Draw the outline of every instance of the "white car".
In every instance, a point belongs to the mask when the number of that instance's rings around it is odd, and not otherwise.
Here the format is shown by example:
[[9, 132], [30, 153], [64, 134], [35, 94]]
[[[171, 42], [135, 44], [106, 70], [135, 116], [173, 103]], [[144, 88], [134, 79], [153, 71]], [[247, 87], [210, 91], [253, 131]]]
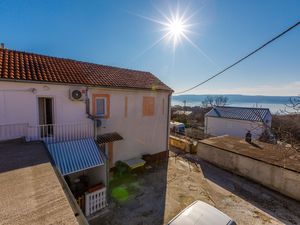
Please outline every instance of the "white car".
[[222, 212], [210, 205], [204, 202], [200, 201], [195, 201], [190, 205], [182, 211], [167, 224], [168, 225], [237, 225], [234, 220]]

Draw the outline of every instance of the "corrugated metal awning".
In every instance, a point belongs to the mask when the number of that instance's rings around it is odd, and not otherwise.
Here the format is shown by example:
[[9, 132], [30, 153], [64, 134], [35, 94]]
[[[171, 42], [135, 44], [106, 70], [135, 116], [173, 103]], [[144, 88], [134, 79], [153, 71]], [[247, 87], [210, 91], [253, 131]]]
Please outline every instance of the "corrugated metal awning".
[[100, 135], [97, 136], [97, 142], [98, 144], [102, 144], [116, 141], [121, 140], [123, 140], [123, 137], [119, 134], [116, 132], [112, 132], [114, 133], [108, 133]]
[[66, 175], [84, 170], [98, 166], [104, 165], [105, 159], [98, 148], [96, 142], [91, 138], [86, 138], [88, 139], [83, 139], [47, 144], [48, 149], [58, 169], [64, 177]]

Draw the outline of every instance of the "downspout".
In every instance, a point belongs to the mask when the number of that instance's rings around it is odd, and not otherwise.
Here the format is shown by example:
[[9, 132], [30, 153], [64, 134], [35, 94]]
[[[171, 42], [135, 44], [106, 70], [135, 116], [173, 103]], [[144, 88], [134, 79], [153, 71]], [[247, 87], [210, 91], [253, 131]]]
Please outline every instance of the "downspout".
[[89, 88], [87, 86], [86, 89], [86, 97], [85, 101], [86, 105], [86, 114], [89, 116], [87, 117], [93, 121], [94, 136], [94, 140], [98, 139], [97, 138], [97, 122], [92, 114], [90, 114], [90, 100], [88, 96], [88, 92]]
[[[96, 142], [97, 138], [98, 130], [97, 124], [97, 120], [95, 120], [95, 117], [91, 114], [90, 113], [90, 100], [88, 96], [88, 87], [86, 87], [86, 97], [85, 101], [86, 105], [86, 114], [87, 114], [89, 119], [93, 120], [94, 128], [94, 139]], [[105, 157], [105, 182], [106, 182], [105, 186], [107, 187], [106, 196], [106, 200], [108, 199], [108, 195], [109, 181], [109, 166], [108, 159], [104, 153]], [[107, 202], [106, 203], [107, 205]]]

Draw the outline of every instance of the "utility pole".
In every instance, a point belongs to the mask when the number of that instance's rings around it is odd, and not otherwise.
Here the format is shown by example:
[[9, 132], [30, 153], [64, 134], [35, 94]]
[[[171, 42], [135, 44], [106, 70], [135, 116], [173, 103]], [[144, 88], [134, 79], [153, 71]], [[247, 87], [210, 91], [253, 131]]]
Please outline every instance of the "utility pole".
[[184, 115], [185, 115], [186, 107], [186, 100], [183, 101], [184, 105], [183, 110], [184, 111]]

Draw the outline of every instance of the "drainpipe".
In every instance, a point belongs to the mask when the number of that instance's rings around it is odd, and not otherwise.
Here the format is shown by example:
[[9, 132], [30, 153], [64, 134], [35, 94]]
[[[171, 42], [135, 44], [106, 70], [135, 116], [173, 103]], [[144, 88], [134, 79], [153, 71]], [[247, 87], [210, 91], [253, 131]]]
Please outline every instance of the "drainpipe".
[[90, 114], [90, 100], [88, 96], [88, 87], [86, 87], [86, 97], [85, 101], [86, 105], [86, 114], [87, 114], [89, 119], [93, 120], [94, 137], [94, 140], [98, 139], [97, 138], [97, 122], [94, 118], [94, 116]]
[[[86, 114], [87, 114], [89, 119], [93, 120], [94, 130], [94, 139], [96, 142], [97, 138], [98, 129], [97, 125], [97, 121], [93, 115], [91, 115], [90, 110], [90, 100], [88, 96], [88, 87], [86, 87], [86, 97], [85, 101], [86, 105]], [[106, 205], [108, 205], [108, 201], [109, 177], [109, 166], [108, 159], [104, 153], [105, 159], [105, 178], [106, 194]]]

